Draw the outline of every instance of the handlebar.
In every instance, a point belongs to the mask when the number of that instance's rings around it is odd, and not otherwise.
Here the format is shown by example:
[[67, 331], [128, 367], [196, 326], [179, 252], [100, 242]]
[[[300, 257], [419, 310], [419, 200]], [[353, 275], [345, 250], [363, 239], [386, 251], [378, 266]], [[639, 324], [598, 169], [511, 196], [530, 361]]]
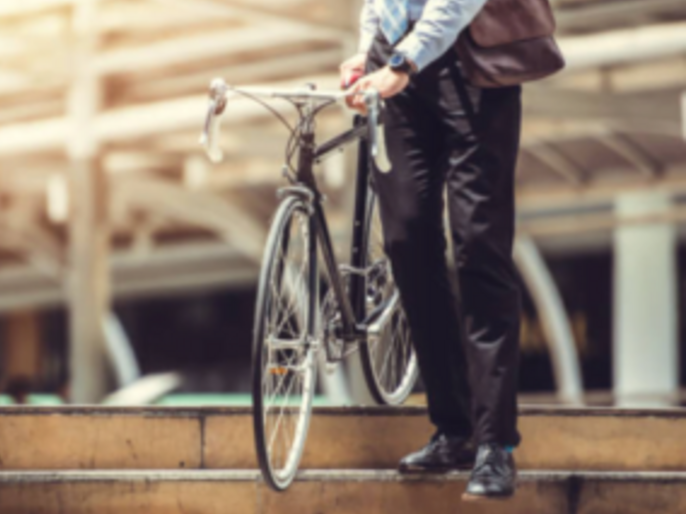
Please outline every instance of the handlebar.
[[200, 143], [205, 149], [209, 159], [215, 163], [221, 162], [223, 158], [223, 153], [219, 146], [219, 139], [221, 124], [221, 118], [226, 109], [228, 86], [220, 79], [214, 79], [210, 85], [208, 109], [205, 120], [204, 129], [200, 139]]
[[[307, 88], [297, 89], [277, 89], [261, 87], [243, 87], [239, 88], [227, 85], [224, 80], [219, 78], [213, 80], [210, 86], [208, 109], [206, 115], [203, 133], [200, 138], [200, 142], [211, 161], [216, 163], [222, 161], [223, 155], [219, 145], [220, 125], [222, 116], [226, 110], [229, 93], [242, 94], [253, 97], [272, 98], [281, 98], [299, 102], [317, 102], [328, 101], [339, 102], [350, 96], [348, 91], [319, 91]], [[391, 169], [391, 164], [387, 154], [382, 119], [383, 100], [377, 90], [370, 90], [363, 93], [364, 101], [368, 111], [368, 136], [371, 156], [379, 170], [387, 174]]]

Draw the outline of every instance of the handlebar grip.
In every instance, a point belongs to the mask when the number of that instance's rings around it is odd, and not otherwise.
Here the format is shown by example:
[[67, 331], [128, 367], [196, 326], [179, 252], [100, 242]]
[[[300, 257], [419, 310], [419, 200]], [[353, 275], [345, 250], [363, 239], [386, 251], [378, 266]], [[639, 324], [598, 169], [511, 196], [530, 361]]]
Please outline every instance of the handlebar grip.
[[219, 146], [219, 139], [221, 123], [221, 114], [216, 113], [217, 109], [215, 101], [210, 101], [204, 129], [200, 139], [200, 143], [205, 150], [210, 160], [214, 163], [218, 163], [222, 161], [223, 157], [223, 153]]
[[349, 70], [344, 76], [341, 83], [341, 89], [347, 89], [351, 87], [356, 83], [364, 76], [363, 72], [359, 70]]

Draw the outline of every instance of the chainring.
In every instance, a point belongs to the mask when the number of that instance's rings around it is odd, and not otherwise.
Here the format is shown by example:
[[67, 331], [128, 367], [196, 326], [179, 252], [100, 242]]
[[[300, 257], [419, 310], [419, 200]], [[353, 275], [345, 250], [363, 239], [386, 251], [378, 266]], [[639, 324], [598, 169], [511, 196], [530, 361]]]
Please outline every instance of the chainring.
[[[346, 344], [338, 335], [342, 329], [340, 308], [332, 287], [327, 292], [322, 303], [321, 311], [322, 321], [322, 339], [329, 364], [334, 366], [342, 361], [349, 355], [357, 350], [357, 345]], [[353, 273], [364, 274], [365, 280], [365, 300], [367, 312], [370, 312], [383, 303], [392, 292], [395, 286], [391, 276], [389, 263], [386, 259], [382, 259], [370, 266], [364, 273], [360, 273], [347, 268], [341, 268], [340, 274], [346, 294], [349, 290], [350, 278]]]
[[[341, 316], [339, 304], [335, 294], [333, 288], [329, 288], [323, 300], [321, 309], [322, 323], [322, 339], [329, 364], [336, 364], [342, 361], [345, 357], [344, 353], [345, 347], [344, 341], [337, 336], [341, 328]], [[344, 270], [340, 270], [341, 276], [346, 293], [349, 289], [350, 277], [350, 273]]]

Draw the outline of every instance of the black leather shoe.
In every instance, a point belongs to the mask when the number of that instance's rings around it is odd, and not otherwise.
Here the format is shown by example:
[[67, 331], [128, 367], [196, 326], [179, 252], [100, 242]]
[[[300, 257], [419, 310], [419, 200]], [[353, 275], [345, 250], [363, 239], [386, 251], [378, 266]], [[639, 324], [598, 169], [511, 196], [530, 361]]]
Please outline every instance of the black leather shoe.
[[475, 465], [465, 492], [462, 498], [467, 501], [494, 500], [502, 500], [510, 498], [514, 495], [517, 474], [514, 460], [512, 454], [499, 445], [495, 444], [484, 444], [479, 446]]
[[474, 465], [475, 457], [475, 449], [473, 444], [470, 440], [460, 437], [447, 435], [440, 433], [434, 436], [424, 448], [403, 458], [399, 465], [399, 472], [404, 473], [413, 473], [432, 472], [437, 473], [468, 469]]

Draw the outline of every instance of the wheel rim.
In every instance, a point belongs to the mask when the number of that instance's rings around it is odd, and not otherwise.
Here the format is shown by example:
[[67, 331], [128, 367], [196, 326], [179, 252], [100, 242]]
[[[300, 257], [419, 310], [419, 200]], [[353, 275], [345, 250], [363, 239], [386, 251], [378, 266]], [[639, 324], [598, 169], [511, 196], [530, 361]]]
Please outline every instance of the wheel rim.
[[[408, 323], [403, 308], [399, 305], [391, 319], [384, 329], [381, 336], [377, 338], [370, 338], [367, 342], [370, 363], [377, 391], [387, 404], [401, 404], [411, 392], [418, 375], [418, 367]], [[368, 269], [366, 297], [368, 311], [390, 298], [397, 288], [393, 279], [390, 263], [385, 255], [383, 244], [383, 233], [378, 211], [378, 202], [375, 202], [369, 231], [368, 252], [368, 263], [373, 263]]]
[[269, 281], [270, 299], [264, 320], [264, 336], [261, 360], [262, 373], [261, 396], [264, 443], [271, 475], [279, 485], [283, 486], [291, 481], [297, 470], [309, 424], [310, 408], [314, 392], [314, 351], [308, 342], [309, 268], [309, 232], [307, 215], [295, 210], [280, 242]]
[[371, 338], [368, 342], [372, 368], [379, 391], [384, 397], [387, 403], [394, 404], [402, 402], [411, 391], [416, 379], [417, 371], [417, 365], [416, 356], [413, 348], [409, 328], [404, 312], [398, 308], [380, 338]]

